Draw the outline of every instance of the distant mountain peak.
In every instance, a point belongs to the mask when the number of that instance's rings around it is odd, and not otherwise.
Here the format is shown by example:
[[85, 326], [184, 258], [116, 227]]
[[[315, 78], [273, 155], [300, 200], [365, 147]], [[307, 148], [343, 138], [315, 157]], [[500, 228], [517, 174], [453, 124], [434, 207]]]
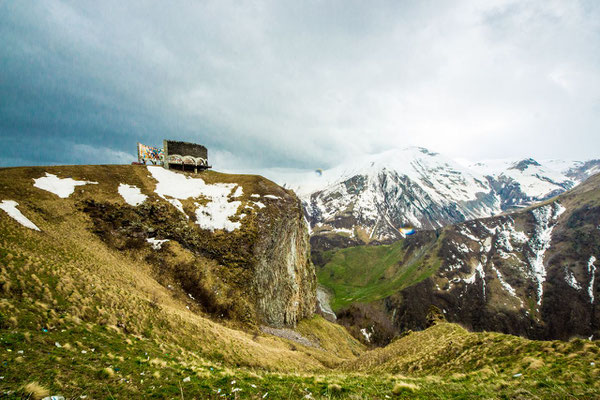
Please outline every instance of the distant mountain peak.
[[526, 169], [530, 166], [540, 166], [542, 165], [532, 158], [528, 158], [517, 162], [510, 167], [509, 169], [515, 169], [520, 171], [524, 171]]
[[432, 156], [436, 156], [440, 154], [436, 152], [433, 152], [423, 147], [413, 147], [422, 153], [428, 155]]

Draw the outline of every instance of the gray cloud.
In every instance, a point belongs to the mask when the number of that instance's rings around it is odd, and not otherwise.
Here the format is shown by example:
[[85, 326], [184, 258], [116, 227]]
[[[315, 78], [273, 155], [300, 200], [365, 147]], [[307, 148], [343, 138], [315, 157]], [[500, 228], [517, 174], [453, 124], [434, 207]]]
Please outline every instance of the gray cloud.
[[1, 165], [126, 162], [137, 141], [159, 145], [164, 137], [204, 142], [218, 161], [217, 168], [225, 168], [229, 158], [236, 166], [313, 168], [330, 166], [347, 157], [410, 145], [425, 146], [452, 156], [471, 159], [500, 157], [581, 158], [598, 157], [600, 115], [600, 8], [595, 1], [518, 1], [418, 1], [363, 2], [355, 1], [192, 2], [42, 1], [0, 3], [0, 132], [9, 145], [0, 150]]

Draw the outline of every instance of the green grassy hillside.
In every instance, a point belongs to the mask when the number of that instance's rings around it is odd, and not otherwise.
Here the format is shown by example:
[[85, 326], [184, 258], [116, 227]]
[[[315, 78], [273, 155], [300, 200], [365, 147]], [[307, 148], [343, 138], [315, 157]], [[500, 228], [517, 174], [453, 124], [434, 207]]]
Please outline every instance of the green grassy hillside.
[[319, 283], [329, 289], [335, 295], [330, 302], [334, 312], [352, 303], [367, 303], [382, 299], [404, 288], [420, 281], [432, 275], [440, 267], [440, 261], [428, 253], [435, 254], [433, 234], [424, 232], [422, 237], [412, 237], [387, 245], [359, 246], [336, 250], [327, 251], [322, 257], [329, 261], [317, 270], [317, 275]]

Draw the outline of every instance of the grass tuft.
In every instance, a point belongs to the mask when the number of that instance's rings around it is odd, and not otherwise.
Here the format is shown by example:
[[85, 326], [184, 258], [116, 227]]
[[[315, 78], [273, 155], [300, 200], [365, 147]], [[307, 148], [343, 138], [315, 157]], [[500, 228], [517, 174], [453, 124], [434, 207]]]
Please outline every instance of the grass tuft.
[[415, 384], [402, 381], [399, 381], [394, 384], [392, 391], [393, 395], [399, 395], [408, 393], [412, 393], [416, 392], [419, 388], [419, 386]]
[[331, 384], [329, 384], [328, 387], [329, 392], [334, 393], [341, 393], [343, 389], [341, 385], [333, 383]]
[[40, 400], [49, 395], [49, 390], [35, 381], [26, 384], [22, 387], [22, 391], [25, 397], [34, 400]]

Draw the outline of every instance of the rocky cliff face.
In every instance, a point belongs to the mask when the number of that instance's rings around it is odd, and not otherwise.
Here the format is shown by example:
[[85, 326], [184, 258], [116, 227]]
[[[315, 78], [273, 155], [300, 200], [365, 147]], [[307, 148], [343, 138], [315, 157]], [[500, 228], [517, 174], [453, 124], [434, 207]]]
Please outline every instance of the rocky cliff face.
[[310, 250], [308, 231], [302, 215], [300, 202], [292, 195], [287, 193], [287, 203], [278, 212], [270, 214], [264, 213], [258, 216], [257, 223], [259, 231], [254, 250], [256, 261], [254, 268], [253, 286], [257, 294], [257, 310], [262, 319], [267, 323], [274, 326], [295, 325], [296, 321], [311, 315], [315, 311], [316, 295], [316, 278], [314, 268], [310, 261]]
[[[11, 191], [3, 194], [3, 198], [14, 200], [29, 209], [38, 210], [40, 219], [47, 224], [40, 230], [52, 229], [53, 218], [45, 209], [68, 209], [64, 217], [78, 222], [74, 229], [90, 230], [120, 257], [127, 257], [133, 262], [152, 266], [152, 276], [175, 296], [185, 299], [191, 309], [211, 315], [215, 318], [276, 326], [293, 326], [298, 321], [313, 314], [316, 302], [316, 280], [314, 268], [309, 257], [309, 238], [300, 202], [294, 194], [259, 176], [222, 174], [210, 171], [199, 174], [186, 174], [166, 170], [160, 167], [124, 166], [87, 166], [83, 167], [37, 167], [2, 171], [20, 176]], [[0, 212], [1, 218], [10, 218], [11, 214]]]

